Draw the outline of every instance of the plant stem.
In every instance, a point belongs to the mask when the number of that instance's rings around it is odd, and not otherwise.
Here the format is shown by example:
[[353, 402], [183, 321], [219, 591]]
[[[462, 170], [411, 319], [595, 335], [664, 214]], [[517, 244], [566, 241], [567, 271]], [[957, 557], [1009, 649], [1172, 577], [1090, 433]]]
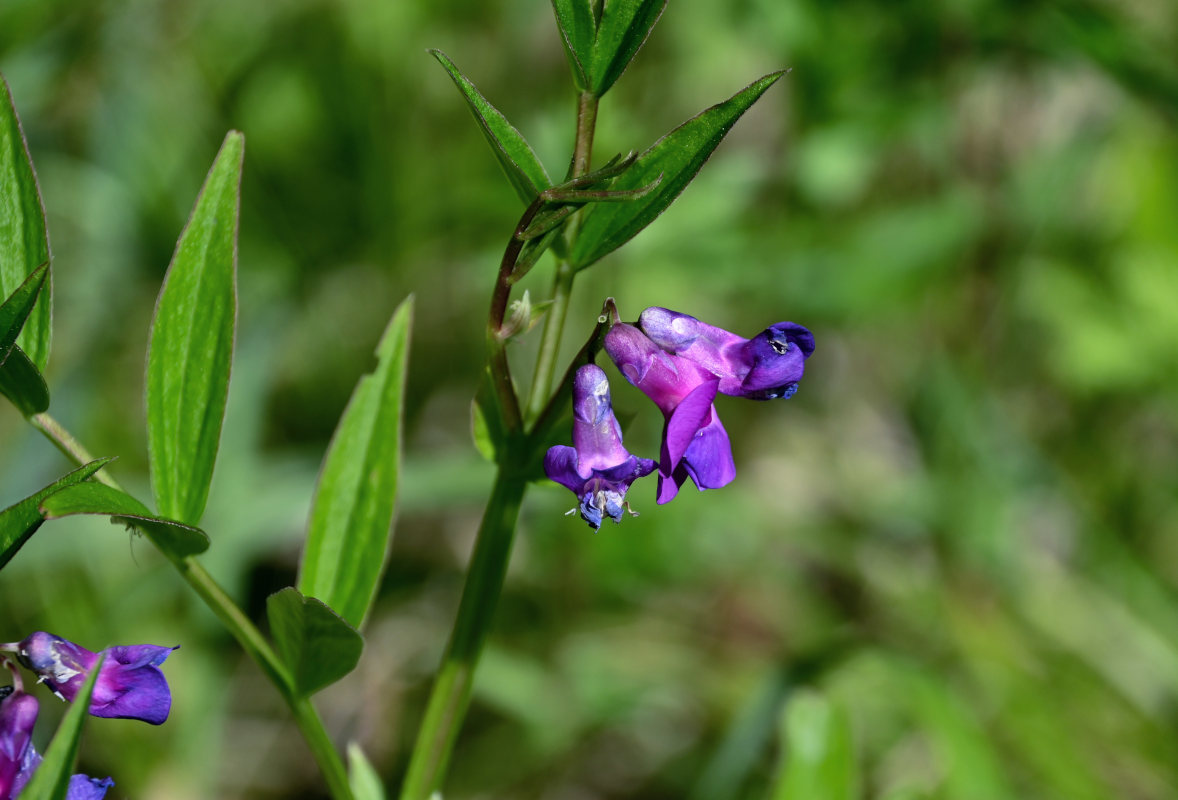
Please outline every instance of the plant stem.
[[469, 703], [475, 668], [488, 633], [504, 580], [519, 512], [526, 486], [525, 480], [508, 462], [500, 467], [479, 529], [456, 620], [442, 663], [434, 683], [401, 792], [401, 800], [426, 800], [441, 787], [449, 759]]
[[[188, 584], [237, 640], [243, 649], [274, 684], [288, 705], [323, 774], [332, 796], [337, 800], [352, 800], [345, 766], [338, 752], [333, 746], [320, 717], [308, 698], [296, 695], [293, 681], [286, 667], [258, 629], [222, 588], [193, 556], [179, 557], [163, 552]], [[30, 423], [55, 445], [62, 453], [79, 466], [95, 460], [89, 451], [57, 421], [46, 412], [30, 417]], [[104, 469], [95, 474], [96, 480], [120, 491], [125, 491]]]

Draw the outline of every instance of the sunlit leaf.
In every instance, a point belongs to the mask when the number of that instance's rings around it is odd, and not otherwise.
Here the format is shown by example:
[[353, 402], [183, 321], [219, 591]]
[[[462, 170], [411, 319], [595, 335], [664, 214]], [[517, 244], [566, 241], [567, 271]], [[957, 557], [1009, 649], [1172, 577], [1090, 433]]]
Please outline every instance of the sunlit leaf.
[[41, 525], [45, 521], [39, 508], [42, 501], [58, 491], [86, 480], [101, 468], [113, 460], [113, 458], [106, 458], [93, 461], [69, 473], [40, 491], [0, 512], [0, 568], [7, 564], [16, 552]]
[[325, 604], [315, 598], [305, 597], [292, 587], [288, 587], [267, 598], [267, 613], [272, 635], [278, 650], [290, 670], [297, 692], [301, 695], [309, 695], [337, 681], [352, 670], [358, 661], [363, 648], [363, 638], [356, 630]]
[[[49, 262], [50, 254], [43, 207], [35, 173], [8, 84], [0, 76], [0, 174], [0, 297], [7, 297], [40, 266]], [[40, 295], [17, 341], [39, 371], [44, 369], [48, 359], [51, 330], [51, 281]]]
[[200, 529], [154, 515], [140, 502], [124, 492], [101, 483], [87, 482], [65, 488], [45, 498], [39, 505], [47, 520], [78, 514], [110, 516], [113, 521], [132, 526], [146, 534], [162, 552], [178, 558], [203, 552], [210, 546], [207, 535]]
[[801, 691], [794, 694], [787, 703], [781, 720], [782, 760], [772, 800], [853, 800], [858, 797], [856, 763], [849, 721], [842, 711], [817, 692]]
[[11, 350], [8, 357], [0, 367], [0, 393], [6, 397], [27, 417], [47, 410], [50, 403], [49, 390], [44, 378], [36, 366], [18, 345]]
[[593, 61], [593, 53], [597, 26], [589, 0], [552, 0], [552, 5], [563, 44], [571, 67], [576, 88], [581, 91], [588, 90], [591, 84], [591, 72]]
[[591, 91], [598, 96], [603, 95], [617, 80], [632, 60], [647, 38], [666, 6], [666, 0], [612, 0], [605, 4], [597, 30], [593, 49]]
[[354, 742], [348, 744], [347, 750], [349, 769], [349, 783], [354, 800], [385, 800], [386, 796], [380, 777], [366, 757], [358, 744]]
[[198, 524], [205, 506], [218, 447], [228, 389], [235, 332], [236, 298], [236, 257], [240, 187], [244, 141], [241, 133], [229, 132], [215, 160], [180, 239], [163, 284], [152, 325], [147, 367], [146, 400], [151, 478], [157, 506], [162, 516], [189, 524]]
[[100, 654], [59, 725], [57, 730], [32, 778], [19, 795], [21, 800], [64, 800], [70, 787], [70, 782], [77, 758], [81, 735], [88, 713], [91, 696], [105, 656]]
[[672, 131], [639, 156], [637, 162], [611, 183], [611, 190], [639, 189], [663, 177], [653, 191], [631, 202], [590, 205], [586, 210], [577, 240], [572, 249], [571, 260], [578, 269], [583, 269], [628, 241], [665, 210], [693, 178], [736, 121], [785, 72], [776, 72], [759, 79], [728, 100], [710, 108]]
[[541, 191], [552, 184], [546, 171], [531, 147], [517, 129], [512, 126], [503, 115], [486, 100], [446, 55], [439, 50], [431, 49], [430, 53], [441, 63], [463, 95], [510, 183], [525, 204], [530, 204]]
[[352, 625], [359, 628], [371, 605], [388, 553], [401, 458], [403, 400], [412, 310], [411, 297], [399, 306], [385, 330], [377, 351], [378, 364], [374, 372], [361, 378], [338, 425], [324, 461], [312, 507], [298, 585], [301, 592], [324, 601]]

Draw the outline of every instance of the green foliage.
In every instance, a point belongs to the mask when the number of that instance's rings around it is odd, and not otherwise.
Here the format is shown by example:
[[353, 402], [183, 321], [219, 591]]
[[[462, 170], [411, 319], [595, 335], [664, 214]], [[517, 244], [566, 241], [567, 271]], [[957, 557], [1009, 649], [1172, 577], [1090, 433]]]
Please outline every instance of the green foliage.
[[[43, 208], [36, 177], [12, 97], [7, 82], [0, 75], [0, 197], [0, 296], [7, 296], [40, 266], [48, 263], [50, 255]], [[43, 371], [48, 359], [50, 339], [51, 295], [50, 289], [40, 296], [18, 341], [34, 365]], [[0, 319], [0, 331], [4, 323]]]
[[57, 492], [86, 480], [113, 459], [106, 458], [94, 461], [69, 473], [43, 489], [0, 512], [0, 568], [4, 567], [27, 540], [41, 526], [45, 519], [40, 509], [40, 504], [47, 498]]
[[152, 483], [158, 508], [164, 516], [195, 526], [203, 514], [217, 452], [228, 389], [235, 333], [237, 235], [244, 136], [230, 131], [211, 169], [186, 226], [180, 237], [156, 307], [147, 362], [146, 401]]
[[355, 668], [363, 649], [364, 640], [355, 629], [325, 604], [313, 597], [305, 597], [292, 587], [288, 587], [267, 598], [267, 616], [275, 643], [294, 680], [294, 689], [301, 696], [310, 695], [335, 682]]
[[354, 800], [385, 800], [386, 795], [380, 777], [371, 764], [358, 744], [351, 742], [347, 749], [350, 785]]
[[298, 585], [303, 594], [319, 598], [353, 626], [359, 627], [370, 610], [388, 554], [400, 470], [405, 382], [413, 303], [411, 298], [403, 302], [394, 313], [377, 349], [377, 367], [372, 373], [361, 378], [340, 421], [326, 455], [312, 507]]
[[196, 555], [208, 549], [209, 543], [208, 536], [200, 529], [153, 515], [147, 507], [121, 490], [96, 482], [85, 482], [66, 487], [46, 497], [39, 505], [46, 521], [79, 514], [103, 515], [110, 516], [113, 522], [132, 526], [147, 535], [160, 551], [174, 558]]
[[577, 90], [587, 91], [599, 97], [609, 90], [625, 70], [644, 43], [666, 6], [666, 0], [614, 0], [592, 6], [590, 0], [551, 0]]
[[48, 276], [48, 264], [44, 264], [36, 270], [5, 300], [0, 305], [0, 367], [2, 367], [15, 346], [16, 341], [44, 286]]
[[777, 72], [762, 77], [729, 99], [706, 110], [669, 133], [640, 155], [636, 163], [610, 185], [614, 191], [637, 190], [658, 182], [651, 192], [629, 202], [613, 204], [594, 204], [587, 210], [570, 258], [577, 269], [583, 269], [619, 247], [648, 225], [668, 207], [694, 177], [734, 124], [760, 96], [785, 73]]
[[793, 694], [786, 704], [781, 717], [780, 734], [782, 745], [782, 756], [775, 788], [770, 796], [772, 800], [855, 800], [859, 795], [854, 748], [849, 719], [844, 711], [816, 692], [800, 691]]
[[24, 416], [28, 417], [48, 409], [50, 402], [49, 391], [45, 380], [33, 362], [18, 345], [11, 350], [8, 357], [0, 367], [0, 393], [9, 399]]
[[431, 49], [430, 53], [435, 57], [447, 72], [462, 94], [511, 185], [525, 204], [531, 203], [541, 191], [551, 185], [547, 172], [530, 146], [519, 131], [511, 125], [503, 115], [486, 100], [446, 55], [439, 50]]
[[20, 793], [21, 800], [65, 800], [77, 757], [82, 731], [88, 716], [90, 701], [104, 658], [100, 655], [75, 697], [58, 728], [31, 780]]

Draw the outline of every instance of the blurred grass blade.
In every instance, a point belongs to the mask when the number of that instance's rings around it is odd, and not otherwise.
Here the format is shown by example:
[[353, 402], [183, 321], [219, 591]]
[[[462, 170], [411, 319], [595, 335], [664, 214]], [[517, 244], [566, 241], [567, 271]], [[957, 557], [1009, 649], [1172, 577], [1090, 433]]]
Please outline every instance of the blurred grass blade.
[[858, 797], [854, 751], [849, 722], [845, 714], [821, 695], [812, 691], [798, 691], [787, 704], [781, 721], [782, 758], [775, 787], [770, 800], [854, 800]]
[[485, 459], [493, 463], [497, 463], [505, 448], [508, 434], [502, 424], [503, 416], [497, 395], [493, 387], [493, 380], [487, 367], [483, 374], [471, 403], [471, 417], [472, 439], [477, 450]]
[[597, 33], [597, 26], [589, 0], [552, 0], [552, 5], [564, 47], [573, 75], [574, 83], [579, 92], [590, 89], [594, 46]]
[[43, 264], [35, 271], [6, 299], [0, 305], [0, 366], [3, 366], [32, 310], [48, 277], [48, 264]]
[[300, 591], [323, 601], [358, 629], [370, 608], [387, 557], [400, 468], [403, 400], [413, 303], [410, 297], [397, 308], [384, 333], [377, 351], [378, 364], [374, 372], [360, 379], [339, 423], [325, 457], [313, 503], [298, 584]]
[[195, 525], [203, 514], [216, 456], [227, 396], [234, 342], [236, 306], [236, 260], [240, 184], [244, 145], [243, 134], [231, 131], [226, 137], [179, 241], [160, 294], [152, 325], [147, 367], [146, 396], [150, 469], [157, 508], [164, 517]]
[[436, 49], [428, 50], [446, 70], [457, 87], [461, 91], [509, 181], [525, 205], [530, 204], [540, 192], [550, 186], [551, 182], [541, 162], [520, 132], [509, 123], [507, 119], [480, 94], [475, 86], [464, 76], [444, 53]]
[[103, 458], [91, 462], [69, 473], [43, 489], [0, 512], [0, 568], [7, 564], [19, 549], [40, 526], [45, 521], [39, 509], [42, 501], [58, 491], [86, 480], [101, 468], [113, 460], [113, 458]]
[[273, 638], [293, 678], [296, 692], [303, 696], [309, 695], [337, 681], [352, 670], [358, 661], [363, 648], [363, 638], [357, 631], [330, 608], [315, 598], [305, 597], [292, 587], [288, 587], [267, 598], [267, 614]]
[[77, 757], [82, 729], [86, 720], [93, 690], [105, 656], [100, 654], [74, 700], [70, 705], [32, 778], [19, 795], [20, 800], [65, 800]]
[[590, 205], [586, 210], [577, 240], [572, 249], [571, 261], [579, 269], [583, 269], [628, 241], [665, 210], [693, 178], [736, 121], [785, 72], [774, 72], [757, 80], [728, 100], [706, 110], [669, 133], [638, 157], [638, 161], [611, 184], [611, 190], [634, 190], [653, 183], [662, 175], [662, 180], [650, 194], [626, 203]]
[[[0, 76], [0, 161], [0, 296], [7, 297], [38, 267], [49, 262], [50, 254], [43, 206], [34, 169], [8, 85]], [[38, 370], [44, 369], [48, 359], [51, 331], [51, 282], [38, 299], [18, 341]]]
[[666, 7], [666, 0], [614, 0], [605, 4], [597, 32], [593, 51], [591, 91], [599, 97], [609, 90], [624, 71], [644, 43]]
[[50, 403], [49, 391], [43, 376], [34, 364], [20, 347], [16, 345], [0, 368], [0, 392], [12, 402], [24, 416], [29, 417], [47, 410]]
[[111, 516], [112, 521], [132, 526], [141, 531], [164, 553], [176, 558], [199, 554], [209, 548], [208, 536], [200, 529], [153, 515], [147, 507], [127, 493], [101, 483], [87, 482], [65, 488], [44, 499], [39, 506], [47, 520], [79, 514]]
[[386, 796], [381, 779], [356, 742], [350, 742], [347, 748], [349, 771], [349, 782], [354, 800], [385, 800]]

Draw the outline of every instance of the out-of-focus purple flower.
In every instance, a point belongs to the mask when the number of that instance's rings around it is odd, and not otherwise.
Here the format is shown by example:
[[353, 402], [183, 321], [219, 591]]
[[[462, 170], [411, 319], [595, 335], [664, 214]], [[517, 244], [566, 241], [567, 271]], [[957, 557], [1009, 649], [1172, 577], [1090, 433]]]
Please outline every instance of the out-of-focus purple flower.
[[[171, 704], [169, 687], [159, 666], [175, 648], [150, 645], [113, 646], [102, 651], [104, 658], [92, 695], [89, 712], [98, 717], [139, 719], [158, 726], [167, 719]], [[18, 644], [17, 656], [25, 666], [37, 673], [39, 679], [61, 698], [72, 702], [82, 686], [89, 670], [96, 662], [99, 655], [69, 641], [45, 632], [36, 632]]]
[[689, 476], [700, 490], [723, 487], [734, 479], [735, 471], [729, 438], [716, 413], [713, 403], [722, 379], [688, 358], [666, 352], [635, 326], [616, 322], [605, 336], [603, 347], [626, 379], [650, 398], [664, 414], [665, 424], [660, 457], [657, 503], [663, 504], [674, 498]]
[[620, 427], [612, 410], [608, 379], [598, 366], [591, 364], [579, 368], [574, 378], [573, 393], [574, 418], [573, 423], [573, 446], [559, 445], [549, 448], [544, 461], [544, 469], [549, 478], [571, 490], [578, 498], [581, 517], [594, 529], [599, 529], [606, 516], [619, 523], [626, 505], [625, 495], [633, 481], [652, 472], [655, 466], [653, 461], [631, 455], [623, 445]]
[[785, 322], [775, 324], [750, 339], [746, 339], [722, 329], [702, 322], [691, 316], [659, 307], [649, 307], [641, 313], [638, 326], [645, 335], [664, 351], [690, 360], [719, 378], [718, 392], [725, 394], [760, 400], [787, 398], [793, 395], [803, 374], [805, 361], [814, 350], [814, 338], [808, 329], [795, 323]]
[[[36, 699], [15, 687], [1, 687], [0, 691], [7, 694], [0, 702], [0, 800], [16, 800], [42, 760], [32, 745], [31, 737], [38, 713], [38, 705]], [[71, 778], [67, 791], [66, 800], [101, 800], [114, 782], [111, 778], [96, 779], [80, 774], [75, 774]]]

